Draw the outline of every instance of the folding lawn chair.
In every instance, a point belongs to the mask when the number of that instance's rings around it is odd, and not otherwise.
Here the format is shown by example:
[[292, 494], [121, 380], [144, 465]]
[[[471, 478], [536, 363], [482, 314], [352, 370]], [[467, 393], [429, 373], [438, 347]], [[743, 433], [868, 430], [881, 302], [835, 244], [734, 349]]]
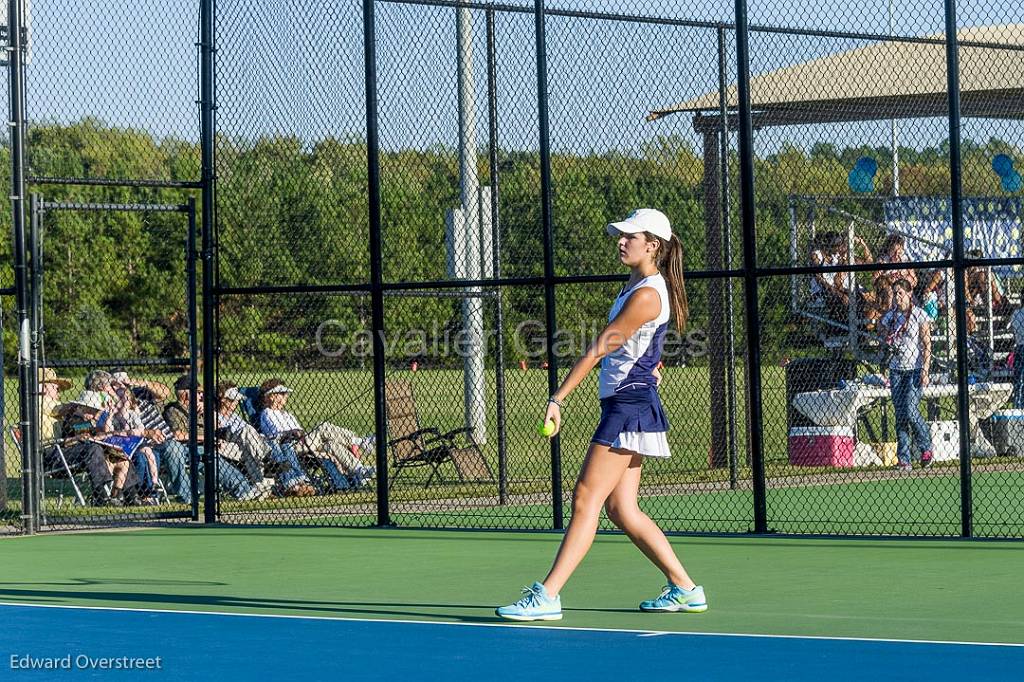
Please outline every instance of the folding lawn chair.
[[[46, 458], [43, 456], [42, 475], [40, 482], [40, 495], [45, 524], [45, 481], [47, 477], [61, 481], [58, 498], [58, 506], [63, 506], [64, 494], [64, 482], [70, 482], [74, 493], [75, 500], [82, 506], [86, 506], [86, 502], [76, 479], [76, 474], [81, 475], [85, 473], [84, 469], [80, 469], [76, 472], [72, 470], [61, 447], [59, 442], [43, 443], [43, 450], [53, 448], [59, 460], [52, 466], [46, 466]], [[20, 427], [11, 427], [10, 434], [20, 455], [22, 448], [22, 435]]]
[[473, 436], [473, 427], [462, 427], [443, 433], [437, 428], [420, 426], [411, 383], [404, 381], [388, 381], [385, 385], [385, 397], [387, 412], [388, 444], [392, 457], [392, 463], [395, 473], [391, 480], [392, 487], [405, 469], [430, 465], [432, 470], [425, 483], [425, 487], [429, 487], [435, 477], [441, 482], [446, 482], [440, 468], [446, 462], [452, 462], [460, 481], [493, 481], [493, 475], [487, 462]]

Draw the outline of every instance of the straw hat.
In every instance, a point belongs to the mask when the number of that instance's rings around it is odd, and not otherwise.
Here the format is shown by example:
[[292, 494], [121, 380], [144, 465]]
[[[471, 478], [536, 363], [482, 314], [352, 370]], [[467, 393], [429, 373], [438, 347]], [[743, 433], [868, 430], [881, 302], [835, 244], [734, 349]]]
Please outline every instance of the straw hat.
[[38, 379], [39, 383], [52, 383], [57, 385], [59, 391], [63, 391], [66, 390], [72, 386], [72, 382], [65, 378], [59, 377], [54, 369], [48, 367], [39, 369]]

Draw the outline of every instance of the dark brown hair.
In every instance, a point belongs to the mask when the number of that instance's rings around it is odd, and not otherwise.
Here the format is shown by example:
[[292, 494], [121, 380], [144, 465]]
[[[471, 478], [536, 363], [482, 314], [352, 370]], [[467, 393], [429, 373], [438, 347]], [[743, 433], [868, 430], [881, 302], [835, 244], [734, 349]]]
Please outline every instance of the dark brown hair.
[[898, 288], [902, 289], [908, 293], [913, 293], [913, 287], [911, 283], [905, 278], [900, 278], [893, 282], [892, 286], [894, 289]]
[[893, 233], [893, 234], [888, 235], [882, 245], [881, 253], [888, 254], [895, 245], [905, 246], [905, 238], [898, 234]]
[[229, 381], [224, 381], [217, 384], [216, 391], [216, 397], [218, 408], [225, 404], [225, 393], [232, 388], [238, 388], [236, 383]]
[[271, 390], [279, 386], [283, 386], [285, 382], [281, 379], [276, 377], [265, 380], [259, 387], [260, 395], [264, 396]]
[[684, 253], [682, 244], [674, 234], [668, 242], [649, 233], [644, 233], [648, 242], [655, 241], [659, 244], [655, 257], [656, 266], [664, 277], [667, 284], [671, 313], [675, 320], [676, 328], [680, 333], [685, 330], [688, 319], [688, 300], [686, 292], [684, 277]]

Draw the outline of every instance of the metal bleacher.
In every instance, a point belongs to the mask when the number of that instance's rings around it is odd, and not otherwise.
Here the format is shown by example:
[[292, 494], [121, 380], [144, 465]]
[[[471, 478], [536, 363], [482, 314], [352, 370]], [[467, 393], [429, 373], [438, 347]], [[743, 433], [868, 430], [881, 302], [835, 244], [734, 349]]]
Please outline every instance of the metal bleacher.
[[[851, 248], [857, 235], [876, 245], [888, 234], [901, 234], [905, 239], [909, 250], [915, 247], [929, 249], [940, 257], [948, 257], [949, 242], [939, 243], [887, 219], [886, 203], [894, 200], [890, 197], [831, 197], [792, 195], [789, 204], [791, 233], [790, 254], [792, 265], [806, 265], [815, 234], [827, 230], [846, 235]], [[837, 354], [847, 352], [850, 357], [870, 365], [876, 365], [882, 356], [880, 342], [871, 323], [859, 317], [857, 311], [857, 296], [851, 296], [846, 315], [831, 316], [810, 298], [812, 275], [793, 275], [790, 282], [791, 310], [794, 318], [803, 319], [807, 325], [802, 331], [804, 338], [811, 337], [816, 344]], [[970, 307], [977, 324], [971, 337], [972, 351], [969, 362], [972, 373], [998, 380], [1006, 380], [1011, 374], [1007, 361], [1014, 348], [1014, 338], [1009, 326], [1010, 316], [1022, 303], [1018, 285], [1010, 291], [1005, 277], [1008, 273], [1015, 281], [1020, 273], [1003, 268], [1003, 281], [995, 268], [986, 268], [989, 277], [994, 279], [1007, 304], [1002, 311], [993, 310], [992, 292]], [[955, 366], [955, 321], [953, 307], [943, 308], [933, 326], [933, 373], [951, 373]], [[946, 300], [953, 300], [951, 271], [945, 276]], [[861, 277], [856, 285], [859, 291], [866, 290], [867, 277]], [[1011, 219], [1019, 222], [1015, 214]]]

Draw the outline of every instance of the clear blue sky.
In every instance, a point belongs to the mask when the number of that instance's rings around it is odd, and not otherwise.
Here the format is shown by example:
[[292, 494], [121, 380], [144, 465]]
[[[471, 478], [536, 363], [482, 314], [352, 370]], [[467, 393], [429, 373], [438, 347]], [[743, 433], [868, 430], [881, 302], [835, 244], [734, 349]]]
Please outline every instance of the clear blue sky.
[[[198, 138], [196, 55], [198, 2], [178, 0], [70, 0], [32, 4], [32, 59], [29, 69], [29, 116], [36, 121], [72, 121], [91, 114], [113, 125], [146, 128], [156, 135]], [[363, 135], [361, 2], [312, 0], [219, 0], [219, 126], [222, 133], [248, 138], [269, 133], [293, 133], [309, 141], [328, 136]], [[580, 151], [633, 150], [659, 134], [680, 134], [698, 145], [688, 116], [676, 115], [655, 124], [642, 121], [647, 111], [717, 89], [717, 61], [714, 31], [551, 17], [548, 21], [552, 140], [556, 149]], [[457, 124], [453, 9], [377, 4], [381, 140], [386, 148], [456, 146]], [[532, 14], [505, 15], [498, 19], [499, 117], [503, 147], [530, 148], [537, 144]], [[750, 1], [750, 22], [887, 33], [889, 5], [884, 0]], [[857, 41], [753, 34], [751, 67], [754, 74], [860, 46]], [[757, 135], [758, 148], [769, 151], [785, 139], [806, 146], [820, 139], [841, 146], [851, 140], [888, 145], [887, 123], [785, 129]], [[914, 36], [942, 31], [942, 3], [894, 0], [894, 32]], [[709, 21], [729, 21], [732, 2], [649, 2], [649, 14]], [[960, 25], [1024, 22], [1024, 9], [999, 0], [992, 3], [961, 3]], [[483, 15], [477, 11], [475, 56], [481, 143], [486, 129]], [[904, 123], [903, 144], [919, 147], [945, 137], [943, 120]], [[985, 121], [965, 123], [965, 136], [1019, 138], [1020, 126]], [[567, 1], [551, 5], [611, 12], [638, 10], [631, 0]], [[729, 40], [730, 82], [735, 65], [734, 44]]]

